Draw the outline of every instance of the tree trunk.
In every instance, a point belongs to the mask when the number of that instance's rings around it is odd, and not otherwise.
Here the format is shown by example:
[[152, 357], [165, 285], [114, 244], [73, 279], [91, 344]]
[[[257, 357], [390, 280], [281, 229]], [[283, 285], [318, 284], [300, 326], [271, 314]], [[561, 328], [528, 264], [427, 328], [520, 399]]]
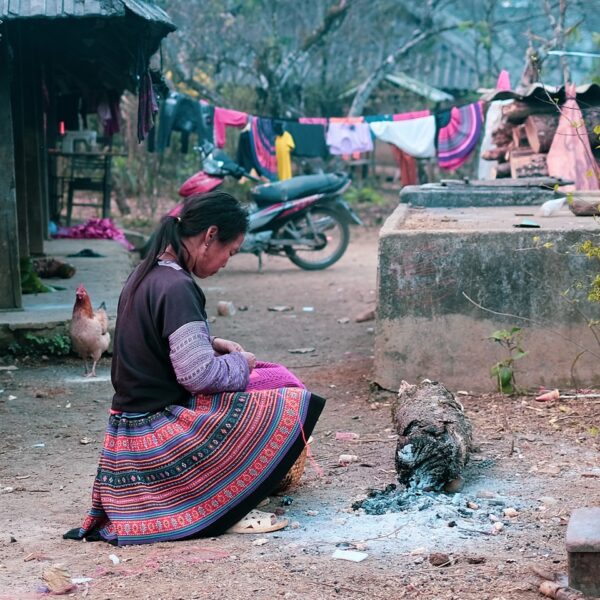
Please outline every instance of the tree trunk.
[[544, 115], [529, 115], [525, 121], [524, 126], [527, 139], [532, 150], [537, 153], [545, 153], [549, 150], [557, 128], [559, 119], [559, 113]]
[[395, 463], [399, 481], [406, 485], [427, 489], [438, 489], [458, 478], [468, 460], [472, 437], [470, 421], [464, 413], [463, 407], [443, 385], [425, 379], [420, 385], [411, 385], [402, 381], [397, 399], [392, 408], [393, 421], [399, 436], [396, 450]]

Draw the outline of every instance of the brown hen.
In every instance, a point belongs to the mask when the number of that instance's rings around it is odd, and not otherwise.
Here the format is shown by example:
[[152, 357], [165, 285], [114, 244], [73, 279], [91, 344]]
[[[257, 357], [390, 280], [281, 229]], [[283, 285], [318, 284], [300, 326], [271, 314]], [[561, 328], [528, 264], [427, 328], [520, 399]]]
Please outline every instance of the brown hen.
[[[110, 341], [110, 335], [108, 331], [108, 317], [103, 302], [95, 312], [92, 307], [90, 298], [84, 286], [80, 284], [76, 291], [76, 297], [70, 329], [70, 335], [73, 349], [84, 359], [86, 377], [96, 377], [95, 367], [104, 352], [108, 349]], [[92, 369], [88, 373], [88, 358], [93, 361]]]

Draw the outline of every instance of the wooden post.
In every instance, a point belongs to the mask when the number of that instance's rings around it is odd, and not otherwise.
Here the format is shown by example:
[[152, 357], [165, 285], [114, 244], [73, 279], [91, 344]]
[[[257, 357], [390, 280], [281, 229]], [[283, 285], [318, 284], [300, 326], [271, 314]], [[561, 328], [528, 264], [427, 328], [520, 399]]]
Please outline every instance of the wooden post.
[[21, 258], [30, 257], [29, 246], [29, 236], [27, 202], [27, 175], [25, 161], [23, 89], [23, 81], [24, 77], [22, 39], [20, 23], [11, 23], [10, 40], [14, 66], [11, 83], [14, 160], [14, 165], [17, 211], [18, 236], [19, 252]]
[[19, 248], [18, 239], [14, 157], [10, 70], [7, 42], [4, 36], [0, 40], [0, 163], [1, 167], [0, 172], [0, 309], [10, 309], [21, 308], [22, 302], [19, 263]]
[[30, 255], [44, 255], [43, 243], [48, 224], [44, 220], [47, 211], [44, 205], [44, 199], [42, 179], [42, 163], [41, 159], [43, 118], [41, 111], [41, 72], [39, 61], [35, 51], [36, 43], [35, 32], [31, 26], [24, 30], [20, 40], [23, 60], [21, 69], [24, 74], [23, 81], [23, 113], [22, 117], [24, 140], [24, 147], [27, 217], [29, 248]]

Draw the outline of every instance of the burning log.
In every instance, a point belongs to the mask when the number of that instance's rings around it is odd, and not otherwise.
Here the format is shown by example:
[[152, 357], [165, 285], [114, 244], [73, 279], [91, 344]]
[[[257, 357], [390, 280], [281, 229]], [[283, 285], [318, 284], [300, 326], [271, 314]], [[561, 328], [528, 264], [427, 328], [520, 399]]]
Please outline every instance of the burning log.
[[397, 432], [399, 436], [396, 450], [395, 463], [399, 481], [404, 484], [430, 490], [438, 490], [459, 477], [468, 460], [472, 437], [470, 421], [464, 413], [464, 409], [451, 392], [442, 385], [425, 379], [420, 385], [412, 385], [402, 381], [397, 399], [392, 407], [392, 415]]

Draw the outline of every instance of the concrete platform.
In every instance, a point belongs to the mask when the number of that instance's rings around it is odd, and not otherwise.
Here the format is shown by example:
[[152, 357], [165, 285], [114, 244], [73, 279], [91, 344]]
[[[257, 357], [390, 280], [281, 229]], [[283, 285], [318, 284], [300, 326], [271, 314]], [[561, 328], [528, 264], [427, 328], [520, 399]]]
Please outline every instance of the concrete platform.
[[586, 595], [595, 597], [600, 596], [600, 506], [590, 508], [579, 508], [572, 512], [567, 529], [566, 538], [566, 545], [568, 554], [569, 572], [569, 586], [580, 591]]
[[[78, 270], [71, 279], [43, 279], [44, 283], [53, 286], [59, 286], [66, 289], [50, 293], [23, 295], [23, 310], [0, 311], [0, 352], [4, 352], [11, 342], [23, 340], [26, 334], [30, 333], [43, 337], [67, 333], [75, 298], [75, 290], [80, 283], [84, 284], [90, 296], [94, 307], [105, 301], [112, 329], [115, 321], [118, 298], [123, 285], [132, 268], [137, 254], [130, 252], [117, 242], [111, 240], [73, 239], [58, 239], [45, 242], [44, 247], [46, 255], [71, 264]], [[86, 247], [104, 256], [98, 258], [68, 257], [67, 255], [77, 253]]]
[[[487, 185], [481, 181], [475, 181], [471, 184], [458, 180], [446, 183], [432, 183], [415, 186], [405, 186], [400, 193], [400, 202], [422, 207], [480, 207], [526, 205], [526, 206], [539, 205], [546, 201], [557, 197], [551, 184], [543, 187], [532, 178], [532, 185], [525, 185], [521, 181], [521, 185]], [[546, 182], [549, 178], [540, 178], [540, 180]], [[496, 183], [501, 184], [504, 180], [497, 180]]]
[[[523, 329], [522, 347], [530, 353], [515, 364], [517, 384], [523, 387], [572, 385], [571, 366], [578, 353], [586, 347], [600, 354], [600, 349], [577, 307], [566, 301], [561, 293], [593, 274], [594, 264], [575, 250], [579, 243], [600, 232], [593, 218], [576, 217], [566, 208], [548, 219], [537, 215], [537, 206], [524, 206], [415, 209], [401, 204], [383, 226], [379, 237], [378, 301], [375, 349], [375, 381], [385, 388], [396, 390], [402, 378], [414, 383], [423, 378], [437, 379], [452, 389], [465, 389], [484, 392], [495, 390], [495, 382], [490, 375], [490, 367], [508, 356], [498, 345], [486, 339], [495, 331], [515, 326]], [[600, 383], [596, 359], [586, 352], [577, 362], [573, 373], [580, 384], [595, 385]], [[600, 308], [583, 300], [583, 291], [578, 295], [590, 317], [600, 318]], [[541, 228], [515, 228], [524, 220], [536, 221]]]

